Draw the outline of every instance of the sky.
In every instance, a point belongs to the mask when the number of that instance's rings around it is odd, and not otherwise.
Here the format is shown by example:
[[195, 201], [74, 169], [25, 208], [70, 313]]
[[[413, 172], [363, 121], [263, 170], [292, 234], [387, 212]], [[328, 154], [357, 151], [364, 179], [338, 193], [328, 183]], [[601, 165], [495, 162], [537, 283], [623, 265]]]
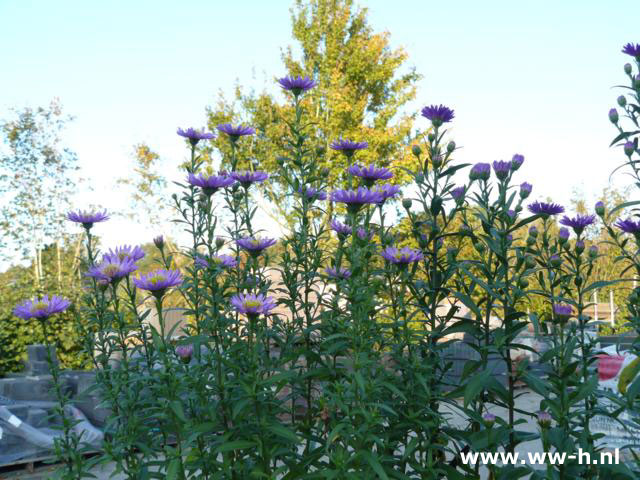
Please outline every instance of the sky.
[[[89, 202], [115, 211], [128, 204], [126, 193], [115, 188], [115, 180], [131, 171], [133, 144], [145, 141], [161, 155], [168, 172], [186, 157], [185, 145], [175, 134], [176, 127], [205, 126], [205, 107], [214, 103], [219, 91], [231, 96], [235, 83], [259, 89], [285, 73], [280, 50], [291, 44], [289, 0], [231, 2], [198, 0], [166, 1], [0, 0], [0, 118], [8, 118], [10, 108], [45, 105], [58, 96], [67, 112], [75, 117], [64, 138], [68, 146], [78, 154], [83, 180], [78, 186], [78, 206]], [[391, 47], [402, 47], [409, 53], [408, 63], [422, 75], [416, 100], [407, 108], [417, 111], [424, 105], [441, 102], [456, 110], [450, 133], [460, 148], [457, 159], [469, 163], [510, 158], [516, 152], [527, 158], [519, 176], [534, 185], [532, 199], [549, 197], [566, 205], [577, 190], [592, 204], [608, 183], [610, 174], [623, 158], [622, 153], [608, 147], [616, 132], [606, 116], [620, 92], [611, 87], [625, 81], [622, 66], [628, 59], [619, 51], [626, 42], [640, 42], [640, 2], [634, 0], [492, 1], [371, 0], [358, 2], [369, 10], [369, 19], [374, 31], [390, 31]], [[107, 245], [150, 240], [152, 233], [125, 219], [118, 219], [101, 231]], [[620, 186], [628, 183], [621, 175], [613, 178]], [[427, 128], [426, 120], [420, 118], [415, 128]]]

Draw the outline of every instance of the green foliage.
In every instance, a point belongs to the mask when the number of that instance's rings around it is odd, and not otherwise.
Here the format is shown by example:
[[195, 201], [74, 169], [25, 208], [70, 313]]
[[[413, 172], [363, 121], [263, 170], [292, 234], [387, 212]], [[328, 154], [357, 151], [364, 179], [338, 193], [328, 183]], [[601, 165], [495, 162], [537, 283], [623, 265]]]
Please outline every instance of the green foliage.
[[[369, 141], [369, 148], [358, 157], [363, 164], [374, 162], [380, 166], [409, 167], [415, 160], [411, 154], [409, 144], [414, 115], [406, 115], [402, 108], [415, 97], [415, 83], [420, 77], [414, 70], [406, 68], [407, 54], [403, 49], [391, 49], [388, 33], [375, 33], [367, 21], [367, 9], [357, 8], [352, 0], [315, 0], [307, 2], [297, 1], [291, 13], [293, 38], [297, 43], [296, 48], [290, 46], [283, 55], [284, 68], [281, 75], [307, 75], [317, 80], [319, 86], [303, 98], [306, 113], [303, 121], [311, 126], [306, 133], [310, 145], [324, 149], [326, 153], [318, 159], [318, 167], [328, 169], [327, 185], [329, 189], [344, 185], [346, 178], [345, 170], [349, 163], [345, 157], [329, 148], [330, 143], [339, 137]], [[293, 107], [287, 102], [282, 102], [267, 92], [246, 92], [238, 86], [234, 98], [229, 99], [221, 95], [216, 105], [207, 108], [211, 130], [221, 123], [244, 121], [257, 129], [258, 135], [238, 145], [239, 168], [258, 169], [274, 172], [278, 169], [277, 159], [286, 149], [286, 125], [278, 119], [292, 117]], [[276, 176], [268, 187], [266, 194], [271, 200], [275, 200], [279, 215], [283, 216], [288, 205], [282, 200], [283, 181]], [[208, 151], [208, 161], [212, 161], [214, 148], [222, 153], [222, 168], [227, 169], [230, 147], [224, 136], [219, 136]], [[397, 168], [394, 182], [405, 183], [409, 178]], [[293, 52], [300, 48], [301, 58], [297, 60]]]

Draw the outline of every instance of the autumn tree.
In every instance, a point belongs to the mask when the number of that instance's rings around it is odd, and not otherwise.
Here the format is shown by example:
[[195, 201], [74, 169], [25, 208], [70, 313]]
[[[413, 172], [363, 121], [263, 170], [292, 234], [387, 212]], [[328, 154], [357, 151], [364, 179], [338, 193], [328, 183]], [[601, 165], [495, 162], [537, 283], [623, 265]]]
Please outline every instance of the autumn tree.
[[[297, 0], [291, 11], [292, 35], [301, 53], [297, 59], [293, 45], [284, 50], [282, 57], [284, 67], [273, 72], [274, 76], [299, 75], [312, 77], [319, 85], [305, 96], [306, 121], [314, 126], [310, 134], [313, 144], [326, 152], [321, 160], [321, 167], [328, 169], [328, 184], [330, 188], [341, 186], [346, 178], [347, 158], [328, 149], [331, 142], [340, 137], [368, 142], [370, 147], [357, 156], [361, 162], [396, 168], [395, 182], [404, 182], [406, 178], [398, 167], [411, 165], [412, 160], [409, 143], [414, 115], [402, 111], [408, 102], [415, 98], [418, 75], [414, 69], [406, 66], [407, 54], [402, 48], [391, 48], [389, 32], [375, 33], [367, 20], [367, 9], [356, 7], [352, 0]], [[221, 95], [216, 105], [207, 108], [210, 129], [221, 123], [248, 123], [256, 128], [258, 134], [249, 140], [239, 143], [240, 168], [276, 171], [278, 158], [285, 150], [285, 118], [291, 118], [292, 112], [290, 103], [269, 93], [270, 86], [260, 93], [248, 92], [237, 86], [233, 100]], [[281, 215], [286, 206], [281, 197], [282, 185], [275, 176], [269, 184], [267, 194], [280, 209]], [[223, 153], [222, 168], [228, 168], [227, 161], [230, 146], [222, 135], [211, 145]], [[213, 156], [213, 148], [206, 153]]]
[[133, 146], [133, 154], [134, 166], [133, 171], [126, 177], [118, 179], [117, 183], [129, 190], [131, 201], [131, 208], [129, 217], [156, 228], [162, 226], [168, 214], [167, 207], [170, 203], [166, 196], [167, 181], [161, 172], [161, 157], [145, 143], [139, 143]]
[[55, 248], [57, 281], [62, 284], [61, 240], [64, 230], [63, 216], [70, 208], [70, 199], [75, 189], [73, 174], [78, 168], [76, 154], [63, 145], [61, 135], [67, 124], [72, 118], [64, 113], [58, 100], [53, 100], [48, 107], [28, 108], [14, 111], [13, 118], [0, 120], [0, 130], [5, 148], [0, 157], [0, 193], [3, 199], [0, 212], [0, 227], [4, 233], [5, 248], [14, 252], [10, 261], [22, 261], [33, 257], [33, 281], [35, 289], [39, 291], [44, 275], [42, 256], [45, 245], [53, 243]]

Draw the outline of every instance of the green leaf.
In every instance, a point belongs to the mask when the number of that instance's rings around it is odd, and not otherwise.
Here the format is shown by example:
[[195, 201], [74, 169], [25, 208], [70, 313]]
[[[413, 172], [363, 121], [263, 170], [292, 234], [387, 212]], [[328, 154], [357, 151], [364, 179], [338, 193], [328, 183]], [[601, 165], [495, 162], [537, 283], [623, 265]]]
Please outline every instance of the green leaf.
[[241, 450], [251, 448], [256, 448], [256, 443], [252, 441], [242, 440], [236, 440], [234, 441], [226, 442], [214, 450], [218, 453], [222, 453], [237, 450]]
[[465, 388], [464, 397], [464, 406], [467, 407], [472, 400], [476, 398], [479, 393], [483, 390], [488, 380], [491, 375], [491, 371], [485, 370], [470, 379], [467, 384]]
[[380, 479], [388, 480], [388, 477], [378, 459], [376, 455], [370, 452], [366, 451], [361, 451], [360, 454], [363, 457], [378, 476]]
[[288, 428], [280, 424], [272, 424], [267, 427], [269, 431], [293, 443], [298, 443], [300, 440], [294, 432]]

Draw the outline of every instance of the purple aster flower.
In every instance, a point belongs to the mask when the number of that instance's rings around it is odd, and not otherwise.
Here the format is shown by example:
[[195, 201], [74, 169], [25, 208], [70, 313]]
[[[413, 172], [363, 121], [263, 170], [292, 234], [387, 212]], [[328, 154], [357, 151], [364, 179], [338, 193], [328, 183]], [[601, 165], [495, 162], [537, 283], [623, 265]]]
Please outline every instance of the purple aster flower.
[[168, 288], [175, 287], [181, 285], [183, 281], [181, 274], [179, 270], [172, 270], [160, 269], [138, 277], [134, 277], [133, 280], [134, 285], [138, 288], [149, 291], [157, 298], [161, 298]]
[[338, 269], [332, 267], [328, 267], [325, 269], [325, 273], [330, 277], [336, 279], [346, 279], [350, 277], [351, 275], [351, 271], [347, 269], [342, 267]]
[[103, 260], [118, 260], [123, 261], [129, 259], [131, 259], [134, 263], [145, 257], [145, 251], [139, 246], [133, 247], [129, 245], [123, 245], [125, 246], [116, 247], [115, 249], [111, 249], [103, 255]]
[[158, 237], [153, 238], [153, 242], [156, 247], [160, 250], [162, 251], [164, 248], [165, 243], [162, 235], [156, 236]]
[[542, 412], [538, 412], [537, 417], [538, 424], [543, 428], [549, 428], [551, 425], [552, 419], [551, 415], [548, 412], [544, 411], [540, 411]]
[[406, 247], [399, 249], [395, 247], [388, 247], [381, 252], [381, 256], [391, 263], [396, 264], [403, 265], [407, 265], [410, 263], [417, 262], [423, 258], [423, 254], [418, 250], [413, 249]]
[[233, 179], [237, 180], [243, 187], [247, 188], [254, 183], [261, 183], [265, 181], [269, 176], [266, 172], [260, 171], [250, 172], [252, 171], [240, 171], [238, 172], [231, 172], [230, 175]]
[[359, 227], [356, 232], [359, 239], [367, 241], [372, 239], [370, 238], [373, 238], [374, 232], [365, 230], [363, 227]]
[[105, 254], [101, 263], [90, 268], [86, 274], [87, 276], [110, 283], [116, 283], [121, 279], [127, 276], [138, 268], [133, 258], [129, 257], [121, 259], [119, 257]]
[[472, 181], [480, 179], [485, 181], [489, 179], [490, 175], [491, 167], [489, 163], [484, 163], [480, 162], [482, 163], [477, 163], [471, 168], [469, 176]]
[[371, 190], [378, 193], [382, 195], [382, 200], [377, 204], [382, 206], [387, 199], [392, 198], [400, 191], [400, 187], [396, 185], [386, 184], [381, 185], [377, 185]]
[[493, 168], [497, 178], [501, 180], [506, 179], [511, 170], [512, 166], [512, 161], [493, 161]]
[[528, 205], [528, 210], [532, 213], [537, 215], [541, 215], [546, 217], [559, 214], [564, 212], [564, 208], [558, 204], [552, 203], [548, 203], [536, 201]]
[[48, 319], [51, 315], [65, 311], [71, 304], [68, 300], [54, 294], [50, 299], [48, 295], [44, 295], [41, 299], [37, 297], [31, 300], [27, 300], [15, 307], [13, 312], [16, 316], [26, 320], [33, 318], [44, 320]]
[[94, 224], [108, 220], [109, 216], [106, 210], [101, 212], [97, 211], [95, 212], [83, 211], [79, 210], [77, 211], [72, 211], [67, 214], [67, 219], [73, 222], [82, 224], [83, 227], [87, 230], [91, 229]]
[[350, 166], [347, 172], [354, 176], [362, 178], [367, 186], [372, 186], [376, 180], [387, 180], [393, 178], [393, 174], [388, 168], [378, 168], [373, 164], [371, 164], [367, 167], [355, 164]]
[[308, 91], [313, 88], [317, 85], [315, 81], [308, 77], [301, 77], [285, 76], [287, 77], [280, 78], [278, 82], [282, 88], [293, 93], [296, 97], [303, 93]]
[[553, 305], [553, 311], [555, 315], [558, 319], [566, 321], [571, 317], [572, 313], [572, 309], [571, 305], [557, 303]]
[[178, 128], [177, 134], [188, 139], [192, 146], [195, 147], [200, 140], [209, 140], [214, 138], [214, 134], [209, 132], [202, 131], [192, 128], [185, 129]]
[[629, 233], [635, 235], [640, 235], [640, 221], [636, 221], [630, 218], [626, 220], [619, 219], [615, 224], [615, 226], [624, 232]]
[[364, 187], [358, 187], [358, 190], [339, 190], [332, 192], [331, 197], [332, 201], [346, 204], [348, 209], [353, 212], [357, 212], [364, 204], [377, 204], [383, 201], [384, 199], [383, 195], [378, 191], [368, 189]]
[[515, 171], [519, 169], [524, 162], [524, 156], [520, 154], [514, 154], [511, 161], [511, 167], [512, 171]]
[[464, 199], [466, 191], [466, 187], [465, 186], [461, 186], [455, 188], [451, 190], [451, 194], [456, 203], [461, 203]]
[[516, 211], [512, 209], [509, 209], [507, 212], [507, 216], [512, 219], [515, 219], [517, 215]]
[[338, 235], [338, 236], [343, 238], [352, 234], [352, 230], [351, 226], [342, 223], [336, 220], [331, 220], [330, 224], [330, 228], [335, 231]]
[[267, 248], [276, 244], [276, 240], [271, 238], [244, 237], [237, 240], [237, 244], [242, 248], [246, 250], [253, 255], [257, 255]]
[[313, 187], [307, 186], [302, 186], [298, 188], [298, 192], [305, 197], [311, 202], [318, 200], [323, 201], [327, 199], [327, 193]]
[[185, 364], [189, 363], [192, 357], [194, 350], [193, 344], [189, 344], [185, 345], [180, 345], [175, 348], [175, 353], [180, 359]]
[[230, 268], [237, 266], [237, 262], [235, 258], [224, 254], [219, 255], [213, 255], [208, 257], [204, 257], [198, 256], [195, 261], [196, 265], [205, 268], [209, 267], [214, 268], [218, 267], [223, 269]]
[[235, 183], [235, 179], [228, 175], [205, 175], [201, 173], [197, 175], [190, 173], [187, 179], [188, 183], [193, 186], [200, 187], [207, 196], [210, 196], [217, 192], [220, 188], [225, 188]]
[[530, 194], [532, 190], [532, 186], [530, 183], [524, 182], [520, 185], [520, 189], [519, 194], [522, 199], [526, 199]]
[[341, 138], [331, 143], [330, 148], [337, 151], [340, 151], [347, 156], [350, 157], [355, 153], [355, 151], [364, 149], [368, 147], [368, 142], [359, 142], [343, 139]]
[[558, 236], [561, 242], [564, 243], [569, 239], [570, 234], [568, 229], [564, 227], [563, 227], [559, 229]]
[[595, 215], [577, 215], [572, 218], [565, 216], [560, 220], [560, 224], [573, 228], [574, 232], [578, 235], [582, 233], [587, 226], [592, 225], [595, 221]]
[[627, 43], [624, 47], [623, 46], [622, 53], [629, 55], [638, 59], [640, 59], [640, 44]]
[[245, 314], [250, 317], [256, 317], [261, 314], [268, 315], [272, 309], [276, 306], [275, 302], [272, 297], [267, 297], [262, 294], [236, 294], [231, 299], [231, 303], [237, 312], [240, 313]]
[[224, 124], [217, 125], [217, 129], [222, 132], [227, 134], [232, 142], [236, 141], [242, 136], [252, 135], [255, 133], [255, 129], [249, 126], [242, 125], [234, 126], [228, 123]]
[[423, 108], [421, 111], [422, 116], [430, 120], [436, 128], [444, 123], [449, 123], [454, 117], [454, 110], [451, 109], [443, 105], [431, 105]]

